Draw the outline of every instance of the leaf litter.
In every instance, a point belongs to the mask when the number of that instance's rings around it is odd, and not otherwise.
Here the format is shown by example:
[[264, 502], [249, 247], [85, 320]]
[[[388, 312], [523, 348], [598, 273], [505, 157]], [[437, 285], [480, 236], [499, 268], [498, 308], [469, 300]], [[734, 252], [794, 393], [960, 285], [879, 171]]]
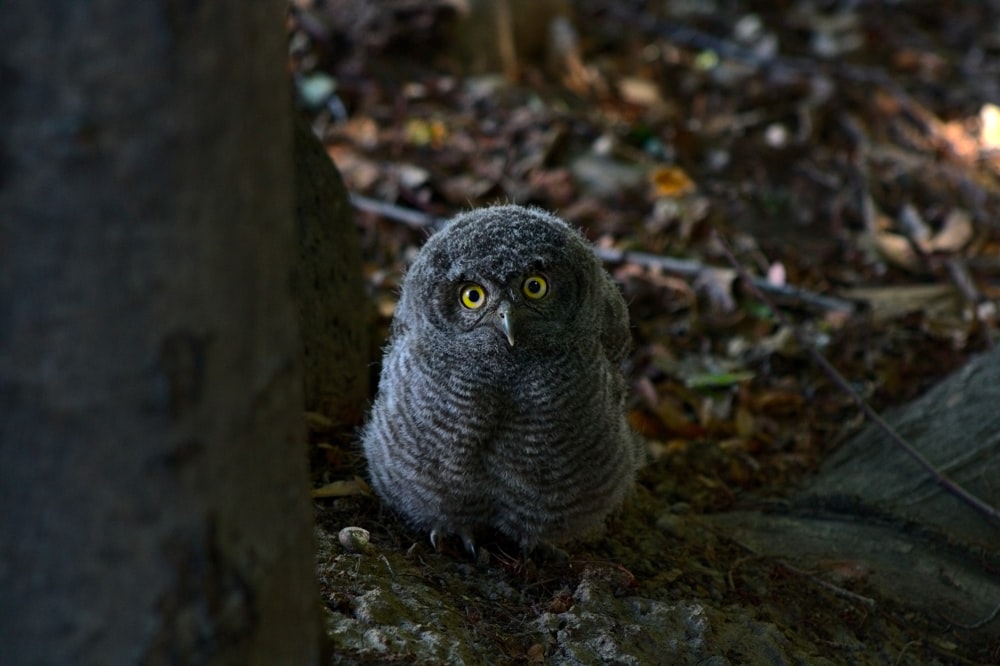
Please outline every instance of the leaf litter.
[[[469, 25], [458, 4], [441, 0], [384, 2], [296, 0], [290, 12], [290, 61], [307, 115], [353, 193], [434, 218], [499, 201], [539, 205], [579, 226], [604, 254], [629, 303], [635, 345], [627, 367], [631, 383], [630, 422], [650, 443], [651, 463], [640, 479], [651, 522], [669, 524], [672, 513], [724, 511], [749, 494], [780, 500], [863, 422], [852, 402], [810, 360], [787, 330], [743, 289], [712, 235], [722, 233], [747, 271], [776, 288], [792, 287], [777, 303], [805, 337], [879, 410], [911, 400], [996, 338], [1000, 275], [1000, 41], [987, 26], [998, 25], [1000, 5], [990, 2], [954, 5], [811, 2], [664, 3], [657, 9], [631, 3], [550, 3], [552, 38], [524, 29], [525, 42], [482, 67], [460, 53], [456, 31], [504, 36], [502, 24]], [[429, 232], [371, 212], [358, 212], [368, 287], [386, 331], [402, 274]], [[631, 573], [654, 580], [669, 568], [673, 593], [736, 594], [712, 583], [695, 585], [701, 574], [677, 555], [670, 566], [634, 567]], [[355, 457], [325, 455], [327, 476], [351, 480], [364, 466]], [[711, 570], [725, 569], [724, 545], [692, 556]], [[614, 534], [596, 548], [613, 559], [630, 540]], [[776, 586], [797, 578], [786, 570], [772, 570]], [[675, 270], [674, 260], [699, 267], [695, 275]], [[665, 258], [663, 262], [631, 262], [628, 255]], [[539, 649], [531, 643], [520, 660], [533, 661]], [[351, 481], [328, 489], [350, 494]], [[852, 307], [829, 307], [822, 296]]]

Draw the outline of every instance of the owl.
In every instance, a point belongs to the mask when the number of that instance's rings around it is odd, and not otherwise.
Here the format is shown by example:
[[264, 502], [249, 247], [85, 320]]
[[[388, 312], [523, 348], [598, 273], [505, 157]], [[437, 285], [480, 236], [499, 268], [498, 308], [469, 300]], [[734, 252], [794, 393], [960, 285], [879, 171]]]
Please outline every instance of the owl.
[[444, 535], [457, 535], [475, 557], [476, 537], [492, 530], [515, 540], [526, 554], [541, 542], [552, 545], [595, 531], [631, 491], [645, 448], [627, 424], [624, 411], [625, 383], [620, 365], [630, 346], [629, 320], [623, 297], [583, 236], [555, 216], [535, 208], [504, 204], [460, 214], [426, 242], [406, 274], [384, 354], [378, 393], [361, 436], [374, 490], [415, 527], [428, 533], [435, 549]]

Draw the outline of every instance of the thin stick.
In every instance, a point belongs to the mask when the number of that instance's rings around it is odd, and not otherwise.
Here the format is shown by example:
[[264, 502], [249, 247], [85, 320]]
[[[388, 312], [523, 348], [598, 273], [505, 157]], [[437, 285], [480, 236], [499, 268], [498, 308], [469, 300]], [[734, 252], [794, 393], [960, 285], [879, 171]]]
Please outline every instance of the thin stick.
[[825, 588], [833, 593], [846, 599], [858, 602], [871, 609], [877, 608], [877, 604], [874, 599], [852, 592], [844, 588], [824, 580], [808, 572], [793, 566], [787, 562], [782, 560], [777, 560], [778, 565], [797, 575], [808, 579], [821, 587]]
[[[721, 270], [690, 260], [683, 260], [665, 256], [639, 252], [622, 251], [611, 248], [596, 248], [596, 254], [607, 263], [624, 263], [642, 266], [646, 268], [657, 268], [678, 275], [689, 277], [696, 277], [707, 271]], [[790, 299], [822, 310], [852, 312], [857, 310], [857, 304], [848, 300], [820, 294], [789, 285], [777, 285], [762, 278], [751, 277], [752, 284], [759, 290], [769, 293], [778, 298]]]
[[788, 319], [761, 290], [756, 289], [754, 282], [743, 266], [739, 263], [726, 241], [718, 231], [714, 231], [715, 237], [731, 265], [757, 299], [769, 308], [780, 324], [792, 332], [798, 343], [835, 383], [842, 390], [852, 398], [855, 403], [870, 421], [876, 424], [893, 442], [922, 467], [934, 482], [995, 523], [1000, 525], [1000, 513], [996, 509], [968, 491], [949, 477], [942, 473], [888, 424], [864, 399], [833, 366], [824, 356], [820, 354]]
[[[623, 263], [661, 270], [685, 277], [696, 277], [708, 271], [720, 270], [695, 261], [639, 252], [623, 251], [612, 248], [596, 248], [595, 252], [602, 261], [611, 264]], [[782, 299], [789, 299], [821, 310], [851, 312], [857, 310], [857, 304], [853, 301], [820, 294], [789, 285], [776, 285], [760, 278], [749, 278], [756, 288]], [[356, 209], [420, 228], [438, 230], [445, 221], [435, 216], [352, 193], [349, 200]]]
[[357, 209], [366, 212], [375, 214], [385, 218], [401, 222], [415, 227], [436, 230], [444, 224], [442, 219], [429, 214], [360, 195], [351, 192], [349, 196], [351, 204]]
[[988, 615], [981, 620], [970, 624], [965, 624], [949, 620], [948, 621], [952, 624], [962, 629], [969, 630], [976, 630], [986, 626], [1000, 615], [1000, 604], [998, 604]]

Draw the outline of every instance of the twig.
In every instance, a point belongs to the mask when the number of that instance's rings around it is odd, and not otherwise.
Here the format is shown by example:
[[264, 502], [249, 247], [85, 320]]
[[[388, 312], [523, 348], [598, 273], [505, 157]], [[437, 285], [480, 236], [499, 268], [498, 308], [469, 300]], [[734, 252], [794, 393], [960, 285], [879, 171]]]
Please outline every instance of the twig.
[[874, 609], [877, 605], [874, 599], [852, 592], [844, 588], [824, 580], [810, 573], [793, 566], [787, 562], [782, 560], [777, 560], [778, 565], [797, 575], [808, 579], [820, 586], [843, 598], [861, 603], [870, 609]]
[[[707, 266], [699, 262], [640, 252], [625, 251], [600, 247], [595, 249], [597, 256], [603, 261], [610, 264], [627, 264], [659, 269], [679, 276], [696, 277], [709, 271], [726, 270]], [[850, 312], [856, 311], [857, 306], [853, 301], [825, 295], [788, 285], [777, 285], [760, 278], [749, 278], [754, 287], [781, 299], [797, 302], [820, 310]], [[352, 193], [349, 198], [353, 206], [358, 209], [420, 228], [438, 230], [445, 221], [435, 216]]]
[[349, 193], [350, 203], [358, 210], [375, 214], [385, 218], [405, 223], [411, 226], [433, 230], [437, 230], [443, 225], [444, 220], [435, 216], [412, 209], [374, 199], [353, 193]]
[[971, 624], [965, 624], [949, 620], [948, 621], [953, 625], [962, 629], [969, 630], [976, 630], [986, 626], [1000, 615], [1000, 604], [998, 604], [987, 616], [980, 620]]
[[798, 343], [835, 384], [849, 396], [870, 421], [877, 425], [893, 442], [922, 467], [934, 482], [958, 498], [996, 524], [1000, 525], [1000, 513], [993, 507], [968, 491], [949, 477], [942, 473], [888, 424], [865, 400], [833, 366], [823, 355], [819, 353], [788, 319], [761, 290], [756, 289], [752, 278], [738, 261], [726, 241], [716, 230], [715, 237], [727, 258], [739, 276], [761, 302], [769, 308], [780, 324], [792, 332]]
[[[596, 248], [596, 254], [607, 263], [626, 263], [649, 268], [657, 268], [678, 275], [689, 277], [695, 277], [709, 271], [722, 270], [691, 260], [685, 260], [639, 252], [623, 251], [611, 248]], [[757, 289], [771, 294], [776, 297], [796, 301], [822, 310], [852, 312], [857, 309], [857, 304], [852, 301], [816, 293], [798, 287], [787, 285], [777, 285], [762, 278], [750, 277], [751, 281]]]

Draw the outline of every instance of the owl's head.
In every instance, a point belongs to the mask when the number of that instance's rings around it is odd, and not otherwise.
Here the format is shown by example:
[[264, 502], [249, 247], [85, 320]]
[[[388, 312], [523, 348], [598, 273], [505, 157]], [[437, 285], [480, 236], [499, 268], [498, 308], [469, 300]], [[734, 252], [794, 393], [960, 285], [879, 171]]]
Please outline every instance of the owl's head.
[[403, 329], [415, 326], [441, 334], [441, 344], [468, 344], [470, 339], [482, 349], [544, 348], [576, 339], [576, 326], [593, 323], [598, 279], [602, 269], [589, 244], [565, 222], [539, 209], [505, 205], [469, 211], [455, 218], [425, 244], [405, 278], [394, 325]]

